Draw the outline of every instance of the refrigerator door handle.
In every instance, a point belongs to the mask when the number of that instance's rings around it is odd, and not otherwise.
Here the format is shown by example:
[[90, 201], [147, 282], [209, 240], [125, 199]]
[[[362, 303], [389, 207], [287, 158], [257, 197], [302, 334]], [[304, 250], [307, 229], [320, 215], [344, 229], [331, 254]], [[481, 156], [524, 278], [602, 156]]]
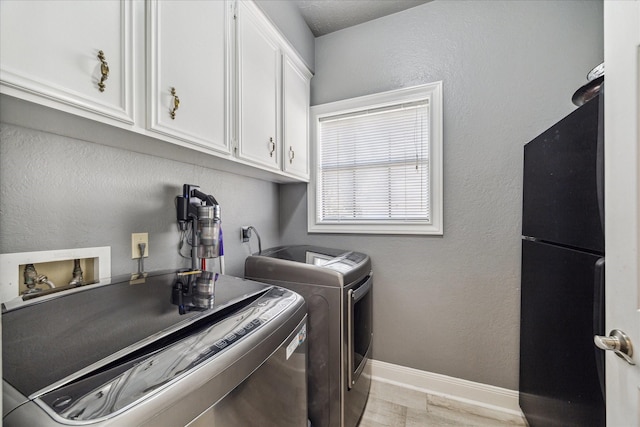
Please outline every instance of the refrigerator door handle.
[[[604, 302], [605, 280], [605, 258], [601, 257], [596, 261], [594, 269], [594, 287], [593, 310], [593, 336], [599, 336], [604, 334]], [[605, 388], [604, 353], [596, 348], [595, 353], [595, 357], [597, 370], [602, 396], [606, 399]]]
[[594, 288], [593, 311], [593, 331], [594, 335], [603, 335], [605, 326], [604, 323], [604, 313], [605, 269], [605, 258], [601, 257], [596, 262], [594, 268]]
[[604, 92], [605, 86], [603, 82], [600, 88], [600, 95], [598, 101], [599, 105], [598, 110], [598, 124], [597, 135], [596, 158], [596, 192], [598, 204], [598, 211], [602, 232], [604, 232], [604, 163]]

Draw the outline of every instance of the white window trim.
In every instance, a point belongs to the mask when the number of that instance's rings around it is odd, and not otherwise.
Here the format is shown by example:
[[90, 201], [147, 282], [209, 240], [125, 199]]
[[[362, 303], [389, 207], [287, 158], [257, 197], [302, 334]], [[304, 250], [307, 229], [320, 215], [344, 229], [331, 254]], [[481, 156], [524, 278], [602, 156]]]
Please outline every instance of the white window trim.
[[[353, 98], [315, 106], [311, 107], [310, 134], [312, 142], [311, 159], [311, 176], [308, 184], [307, 201], [308, 232], [313, 233], [383, 234], [438, 235], [443, 235], [443, 116], [442, 80], [433, 83]], [[430, 106], [430, 156], [429, 156], [431, 215], [431, 223], [368, 223], [364, 222], [343, 224], [330, 224], [317, 222], [316, 215], [316, 186], [318, 171], [317, 151], [318, 143], [318, 123], [321, 118], [338, 114], [344, 114], [370, 108], [378, 108], [401, 103], [412, 102], [427, 98]]]

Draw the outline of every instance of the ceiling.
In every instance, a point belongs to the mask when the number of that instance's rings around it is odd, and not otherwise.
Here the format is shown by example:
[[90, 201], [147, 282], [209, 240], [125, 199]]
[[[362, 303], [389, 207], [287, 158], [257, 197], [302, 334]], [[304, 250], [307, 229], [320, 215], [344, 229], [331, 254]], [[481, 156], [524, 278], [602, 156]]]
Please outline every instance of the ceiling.
[[295, 0], [302, 15], [315, 37], [318, 37], [336, 31], [408, 9], [426, 3], [431, 0]]

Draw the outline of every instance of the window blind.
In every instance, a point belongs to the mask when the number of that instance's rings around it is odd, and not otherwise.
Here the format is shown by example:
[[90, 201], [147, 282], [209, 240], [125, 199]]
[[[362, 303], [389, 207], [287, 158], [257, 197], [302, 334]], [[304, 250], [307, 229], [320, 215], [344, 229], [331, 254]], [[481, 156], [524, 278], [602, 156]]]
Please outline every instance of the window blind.
[[429, 104], [427, 100], [417, 102], [324, 117], [319, 120], [319, 158], [317, 202], [317, 219], [324, 223], [353, 222], [429, 222], [431, 218], [429, 192]]

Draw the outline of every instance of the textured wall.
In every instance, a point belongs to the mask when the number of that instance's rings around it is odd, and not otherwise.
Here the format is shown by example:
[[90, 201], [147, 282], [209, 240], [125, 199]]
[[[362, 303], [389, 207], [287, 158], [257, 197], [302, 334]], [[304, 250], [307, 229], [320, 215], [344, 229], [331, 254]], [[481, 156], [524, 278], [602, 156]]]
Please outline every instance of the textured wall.
[[[175, 197], [180, 194], [184, 183], [200, 185], [203, 191], [214, 196], [221, 205], [223, 226], [225, 234], [225, 258], [228, 274], [243, 276], [244, 259], [249, 253], [248, 247], [240, 243], [239, 226], [251, 224], [257, 227], [265, 245], [278, 244], [278, 190], [276, 184], [187, 164], [6, 124], [0, 124], [0, 253], [5, 253], [99, 246], [111, 246], [112, 274], [136, 272], [137, 262], [131, 259], [131, 232], [149, 232], [149, 256], [144, 263], [147, 271], [190, 266], [190, 262], [179, 257], [177, 250], [179, 235], [175, 218]], [[257, 247], [254, 239], [253, 250]]]
[[256, 3], [278, 28], [296, 50], [308, 67], [313, 71], [315, 66], [314, 43], [314, 36], [302, 17], [295, 2], [287, 0], [256, 0]]
[[444, 96], [444, 237], [425, 237], [306, 234], [306, 185], [281, 185], [280, 225], [283, 243], [310, 243], [359, 250], [371, 254], [374, 267], [374, 359], [512, 389], [518, 389], [519, 302], [522, 152], [524, 144], [574, 109], [570, 96], [585, 80], [586, 73], [603, 59], [602, 1], [437, 1], [316, 39], [316, 74], [312, 82], [312, 105], [403, 87], [443, 80]]

